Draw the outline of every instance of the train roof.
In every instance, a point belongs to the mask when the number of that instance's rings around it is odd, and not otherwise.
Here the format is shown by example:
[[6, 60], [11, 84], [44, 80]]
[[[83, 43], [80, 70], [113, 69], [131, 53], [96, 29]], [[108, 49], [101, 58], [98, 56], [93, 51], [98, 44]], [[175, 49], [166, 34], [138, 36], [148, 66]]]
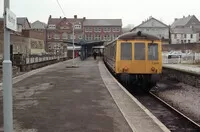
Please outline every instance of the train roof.
[[136, 32], [131, 32], [125, 33], [121, 35], [114, 40], [105, 45], [106, 46], [113, 42], [117, 40], [128, 40], [141, 39], [152, 40], [150, 41], [158, 40], [162, 40], [160, 38], [154, 35], [149, 34], [147, 33], [143, 33], [140, 31]]
[[121, 35], [116, 39], [120, 39], [118, 40], [122, 39], [120, 40], [129, 39], [140, 39], [155, 40], [160, 40], [160, 38], [154, 35], [149, 34], [145, 33], [143, 33], [140, 31], [136, 32], [131, 32], [125, 33]]

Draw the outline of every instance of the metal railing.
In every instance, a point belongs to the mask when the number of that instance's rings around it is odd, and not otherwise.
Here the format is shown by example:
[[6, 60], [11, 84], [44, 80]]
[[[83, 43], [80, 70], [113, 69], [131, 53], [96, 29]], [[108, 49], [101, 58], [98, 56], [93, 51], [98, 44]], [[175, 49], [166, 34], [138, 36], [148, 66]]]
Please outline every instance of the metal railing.
[[162, 56], [163, 65], [164, 64], [196, 64], [200, 63], [200, 53], [192, 53], [188, 54], [184, 53], [180, 54], [167, 54], [163, 53]]

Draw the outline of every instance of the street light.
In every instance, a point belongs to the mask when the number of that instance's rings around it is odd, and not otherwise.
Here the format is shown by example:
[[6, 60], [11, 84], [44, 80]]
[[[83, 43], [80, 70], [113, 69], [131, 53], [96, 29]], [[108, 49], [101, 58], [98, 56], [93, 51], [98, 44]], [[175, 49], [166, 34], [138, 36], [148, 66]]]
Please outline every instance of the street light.
[[12, 132], [13, 130], [13, 117], [12, 94], [12, 63], [10, 59], [10, 30], [16, 31], [17, 29], [17, 22], [16, 15], [9, 10], [10, 6], [10, 1], [8, 0], [4, 0], [4, 48], [3, 73], [3, 81], [2, 85], [3, 89], [3, 104], [4, 122], [4, 132]]
[[73, 29], [73, 31], [72, 36], [73, 36], [72, 40], [73, 46], [73, 55], [72, 66], [65, 66], [68, 68], [78, 68], [77, 63], [75, 66], [74, 61], [75, 57], [74, 56], [74, 51], [75, 49], [74, 44], [74, 39], [75, 39], [74, 35], [75, 37], [74, 32], [74, 22], [72, 23]]
[[73, 64], [72, 64], [74, 67], [74, 22], [73, 25]]

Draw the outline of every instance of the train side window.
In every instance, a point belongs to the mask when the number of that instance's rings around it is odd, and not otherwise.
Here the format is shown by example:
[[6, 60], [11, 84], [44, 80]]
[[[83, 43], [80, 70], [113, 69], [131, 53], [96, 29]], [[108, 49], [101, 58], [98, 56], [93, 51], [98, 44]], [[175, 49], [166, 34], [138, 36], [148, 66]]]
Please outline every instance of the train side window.
[[135, 52], [134, 56], [135, 60], [145, 60], [145, 43], [135, 43], [134, 46], [134, 54]]
[[121, 60], [132, 60], [132, 43], [124, 42], [122, 43], [121, 44]]
[[149, 43], [148, 46], [148, 60], [158, 60], [158, 44], [154, 43]]

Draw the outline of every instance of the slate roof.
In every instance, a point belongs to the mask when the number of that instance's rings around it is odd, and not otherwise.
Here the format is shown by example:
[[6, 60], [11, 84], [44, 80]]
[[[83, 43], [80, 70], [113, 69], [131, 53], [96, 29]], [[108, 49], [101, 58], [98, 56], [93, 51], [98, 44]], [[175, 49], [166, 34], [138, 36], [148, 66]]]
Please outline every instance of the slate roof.
[[[169, 26], [164, 23], [160, 21], [153, 17], [150, 18], [150, 19], [142, 23], [130, 30], [131, 33], [133, 31], [137, 28], [142, 26], [140, 25], [142, 25], [152, 20], [152, 19], [158, 22], [159, 23], [160, 23], [165, 26], [167, 27]], [[144, 28], [146, 28], [145, 26]], [[147, 28], [148, 28], [148, 27], [147, 26]]]
[[30, 28], [31, 26], [29, 22], [27, 17], [17, 17], [17, 24], [24, 25], [27, 20]]
[[194, 33], [194, 30], [191, 28], [175, 28], [171, 30], [173, 34], [174, 33], [185, 34], [190, 34]]
[[86, 19], [83, 24], [85, 26], [122, 26], [122, 19]]
[[192, 16], [184, 17], [185, 18], [180, 18], [174, 21], [174, 23], [170, 26], [173, 28], [174, 28], [178, 26], [184, 26], [194, 17], [195, 17], [193, 14]]
[[[48, 26], [50, 24], [55, 24], [56, 25], [62, 21], [64, 19], [69, 20], [67, 21], [72, 22], [76, 19], [72, 18], [49, 18], [48, 22]], [[75, 20], [80, 21], [84, 20], [82, 19], [84, 18], [78, 18]]]
[[[122, 19], [85, 19], [85, 20], [82, 18], [77, 18], [78, 21], [83, 21], [83, 26], [122, 26]], [[48, 22], [48, 24], [56, 24], [60, 23], [63, 19], [64, 18], [50, 18]], [[66, 18], [69, 22], [73, 22], [75, 19], [73, 18]]]
[[46, 23], [42, 22], [41, 22], [38, 20], [36, 21], [31, 24], [31, 28], [38, 29], [45, 29], [47, 25]]

